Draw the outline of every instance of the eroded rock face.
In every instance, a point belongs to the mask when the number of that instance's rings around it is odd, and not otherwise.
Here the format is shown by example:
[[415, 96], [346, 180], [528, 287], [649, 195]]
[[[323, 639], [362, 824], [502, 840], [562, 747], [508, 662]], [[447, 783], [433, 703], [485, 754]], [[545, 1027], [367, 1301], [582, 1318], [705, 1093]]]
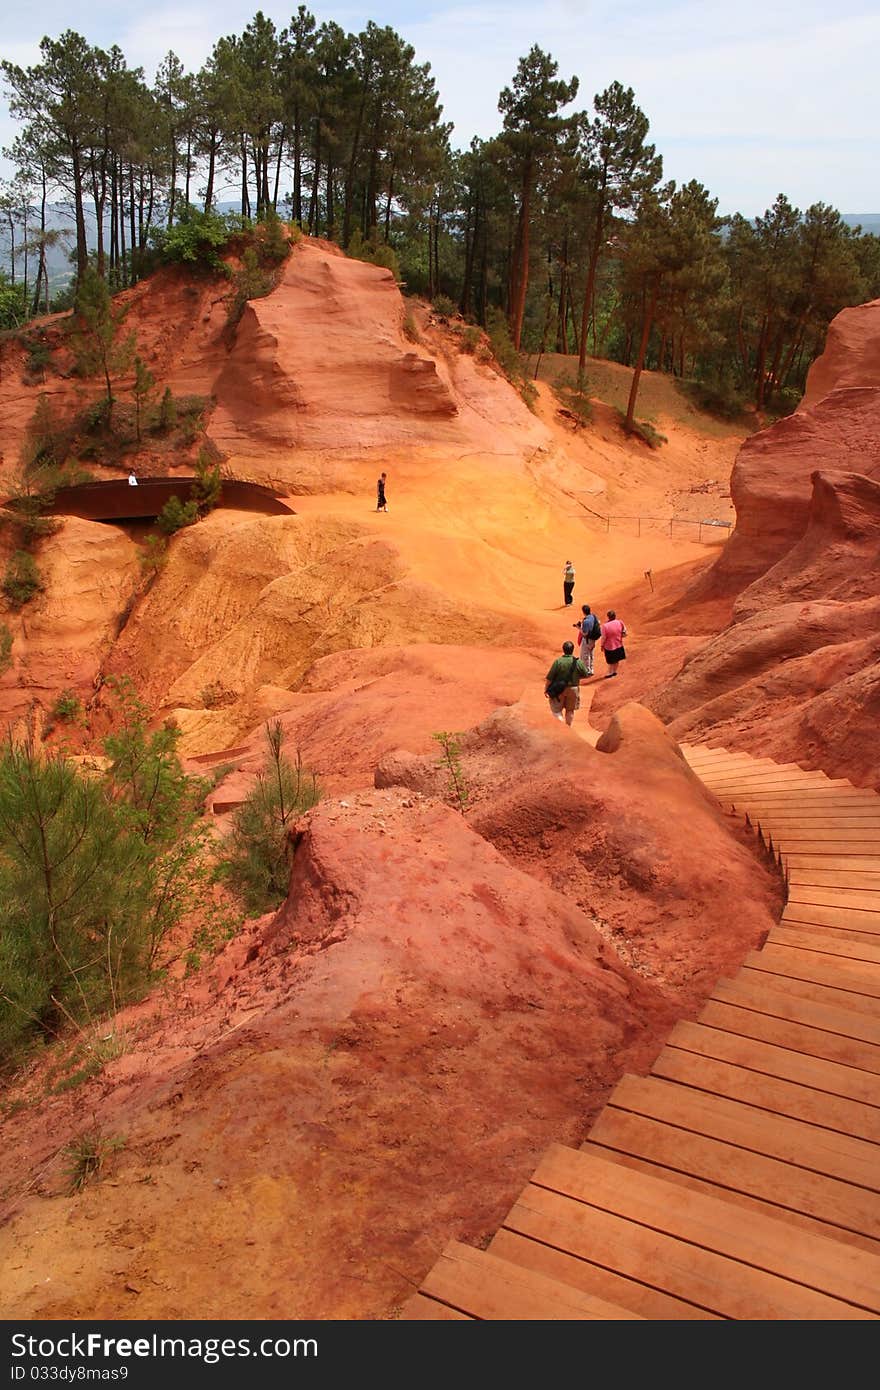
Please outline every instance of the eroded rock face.
[[735, 465], [731, 489], [737, 508], [737, 528], [720, 560], [686, 597], [684, 607], [716, 592], [734, 597], [732, 623], [688, 661], [673, 681], [647, 699], [676, 737], [703, 738], [847, 776], [859, 784], [880, 785], [880, 761], [876, 754], [880, 643], [880, 389], [876, 368], [880, 358], [880, 300], [840, 314], [831, 326], [827, 350], [811, 370], [808, 393], [797, 413], [745, 443]]
[[402, 333], [403, 312], [399, 291], [390, 270], [344, 257], [336, 248], [313, 242], [296, 247], [284, 268], [280, 285], [270, 296], [248, 302], [236, 331], [234, 344], [213, 388], [217, 403], [210, 431], [221, 446], [239, 455], [253, 453], [255, 444], [278, 448], [353, 448], [417, 438], [418, 418], [449, 419], [459, 413], [451, 392], [439, 376], [434, 359], [409, 347]]
[[33, 702], [47, 710], [62, 691], [69, 690], [84, 703], [94, 692], [94, 681], [113, 643], [141, 576], [137, 545], [117, 528], [76, 518], [65, 518], [57, 531], [37, 549], [36, 562], [46, 589], [20, 610], [4, 612], [2, 619], [13, 633], [12, 664], [0, 681], [0, 718], [19, 718]]

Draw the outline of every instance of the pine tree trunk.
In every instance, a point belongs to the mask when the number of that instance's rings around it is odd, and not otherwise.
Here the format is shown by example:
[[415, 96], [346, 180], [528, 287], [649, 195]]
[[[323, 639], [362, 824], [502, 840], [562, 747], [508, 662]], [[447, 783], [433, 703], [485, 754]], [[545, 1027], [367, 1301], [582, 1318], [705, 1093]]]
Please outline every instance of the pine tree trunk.
[[205, 213], [210, 211], [213, 200], [215, 176], [216, 152], [217, 145], [216, 137], [212, 131], [211, 140], [209, 150], [209, 157], [207, 177], [207, 183], [204, 206]]
[[604, 194], [600, 199], [596, 219], [584, 298], [580, 338], [578, 378], [585, 376], [589, 319], [593, 303], [596, 276], [602, 241], [604, 235], [605, 199]]
[[640, 379], [643, 369], [655, 313], [660, 284], [660, 277], [654, 282], [644, 316], [640, 344], [630, 392], [624, 426], [627, 431], [632, 431], [634, 420], [634, 414]]
[[76, 263], [78, 280], [83, 280], [88, 264], [88, 250], [84, 214], [82, 170], [78, 143], [74, 140], [71, 145], [72, 172], [73, 176], [76, 235]]
[[528, 157], [524, 167], [521, 193], [520, 210], [514, 254], [515, 270], [512, 285], [511, 321], [513, 344], [516, 350], [520, 352], [524, 314], [528, 282], [530, 247], [530, 219], [533, 170], [532, 160]]

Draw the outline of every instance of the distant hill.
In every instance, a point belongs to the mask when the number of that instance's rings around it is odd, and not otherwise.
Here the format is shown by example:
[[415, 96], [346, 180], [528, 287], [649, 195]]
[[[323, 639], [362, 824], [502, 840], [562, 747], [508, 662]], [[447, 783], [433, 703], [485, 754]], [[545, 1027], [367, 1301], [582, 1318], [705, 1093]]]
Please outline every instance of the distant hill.
[[844, 213], [840, 215], [846, 224], [853, 227], [860, 226], [863, 232], [875, 235], [880, 235], [880, 213]]

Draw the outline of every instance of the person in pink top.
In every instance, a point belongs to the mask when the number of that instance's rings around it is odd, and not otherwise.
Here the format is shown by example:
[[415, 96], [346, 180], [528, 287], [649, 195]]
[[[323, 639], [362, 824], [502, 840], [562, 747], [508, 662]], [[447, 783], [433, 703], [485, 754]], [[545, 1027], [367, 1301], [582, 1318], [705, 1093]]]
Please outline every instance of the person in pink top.
[[626, 654], [623, 640], [627, 635], [627, 630], [623, 622], [617, 618], [614, 610], [608, 610], [607, 615], [607, 621], [601, 625], [601, 640], [600, 645], [609, 669], [606, 678], [616, 677], [619, 673], [618, 668], [619, 663], [626, 658]]

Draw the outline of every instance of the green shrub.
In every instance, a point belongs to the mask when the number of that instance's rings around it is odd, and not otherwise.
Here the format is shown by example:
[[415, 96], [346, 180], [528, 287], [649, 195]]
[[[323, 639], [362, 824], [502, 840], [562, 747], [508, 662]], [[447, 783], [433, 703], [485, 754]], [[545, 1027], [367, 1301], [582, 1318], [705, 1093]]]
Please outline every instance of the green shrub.
[[100, 1181], [110, 1158], [125, 1147], [125, 1140], [118, 1136], [107, 1137], [96, 1125], [65, 1146], [64, 1153], [67, 1167], [68, 1195], [74, 1195], [90, 1183]]
[[482, 333], [477, 327], [473, 325], [466, 326], [461, 335], [460, 343], [462, 352], [468, 355], [474, 355], [482, 341]]
[[36, 594], [43, 591], [45, 587], [33, 557], [27, 551], [17, 550], [13, 555], [7, 568], [1, 587], [9, 605], [14, 609], [22, 608], [34, 598]]
[[676, 382], [679, 390], [700, 410], [724, 420], [738, 420], [743, 416], [749, 403], [749, 396], [728, 367], [708, 372], [704, 377], [694, 380], [680, 380]]
[[32, 737], [20, 744], [9, 741], [0, 753], [0, 1035], [0, 1065], [12, 1063], [33, 1038], [57, 1036], [70, 1022], [80, 1028], [138, 995], [154, 976], [157, 954], [166, 935], [192, 910], [203, 889], [202, 859], [205, 830], [198, 827], [195, 809], [198, 789], [189, 784], [176, 757], [174, 738], [166, 731], [148, 733], [143, 708], [129, 696], [127, 687], [110, 684], [118, 705], [110, 711], [118, 730], [104, 745], [113, 765], [105, 777], [85, 775], [62, 755], [37, 750]]
[[177, 409], [170, 386], [166, 386], [160, 403], [158, 425], [160, 430], [167, 433], [176, 426], [177, 418]]
[[184, 503], [179, 497], [173, 494], [164, 505], [157, 518], [157, 526], [167, 537], [194, 523], [198, 520], [199, 511], [197, 502], [190, 500]]
[[82, 713], [82, 704], [79, 698], [70, 690], [65, 690], [58, 695], [50, 711], [50, 716], [54, 721], [65, 722], [72, 722], [78, 720]]
[[248, 301], [268, 296], [277, 285], [277, 273], [264, 269], [261, 265], [257, 251], [252, 247], [247, 247], [242, 254], [242, 263], [240, 268], [234, 275], [234, 290], [229, 302], [227, 313], [228, 325], [233, 326], [239, 322]]
[[625, 411], [617, 409], [615, 413], [624, 432], [636, 436], [651, 447], [655, 449], [668, 442], [667, 437], [660, 432], [651, 422], [634, 420], [631, 427], [627, 428]]
[[44, 381], [46, 370], [52, 363], [52, 349], [39, 330], [35, 330], [33, 334], [28, 334], [25, 339], [25, 347], [27, 355], [25, 365], [25, 378], [28, 384], [37, 381]]
[[230, 242], [235, 227], [228, 220], [212, 211], [204, 212], [192, 206], [187, 206], [177, 223], [170, 228], [151, 228], [150, 236], [161, 259], [166, 262], [182, 264], [206, 270], [223, 270], [223, 264], [220, 254]]
[[287, 259], [291, 251], [291, 241], [285, 233], [284, 225], [274, 208], [269, 207], [261, 218], [262, 233], [257, 242], [257, 251], [261, 264], [272, 267], [278, 267]]
[[38, 396], [33, 414], [28, 425], [22, 459], [26, 473], [45, 467], [62, 467], [70, 450], [73, 432], [70, 424], [61, 420], [49, 396], [42, 391]]
[[356, 229], [352, 235], [345, 252], [349, 257], [390, 269], [396, 281], [400, 281], [400, 271], [399, 262], [396, 251], [390, 244], [380, 241], [364, 239], [360, 230]]
[[593, 407], [586, 380], [577, 380], [571, 377], [563, 377], [558, 380], [553, 388], [556, 396], [562, 406], [573, 418], [576, 429], [582, 428], [593, 419]]
[[12, 654], [13, 636], [7, 624], [0, 624], [0, 675], [4, 674], [12, 665]]
[[209, 452], [206, 448], [201, 448], [196, 465], [196, 476], [190, 492], [190, 497], [196, 504], [200, 515], [208, 512], [220, 503], [222, 491], [222, 482], [219, 462], [212, 462]]
[[457, 306], [453, 300], [447, 295], [441, 293], [434, 296], [432, 303], [432, 307], [435, 313], [442, 317], [449, 318], [455, 316], [458, 311]]
[[266, 726], [268, 748], [266, 761], [253, 789], [234, 814], [232, 830], [221, 859], [218, 874], [238, 896], [249, 913], [260, 914], [278, 906], [286, 896], [289, 884], [291, 853], [289, 831], [294, 821], [321, 798], [315, 774], [305, 772], [299, 752], [293, 764], [283, 754], [283, 732], [280, 720]]
[[403, 334], [408, 341], [417, 344], [421, 342], [421, 338], [416, 321], [412, 313], [408, 311], [404, 317], [402, 329]]

